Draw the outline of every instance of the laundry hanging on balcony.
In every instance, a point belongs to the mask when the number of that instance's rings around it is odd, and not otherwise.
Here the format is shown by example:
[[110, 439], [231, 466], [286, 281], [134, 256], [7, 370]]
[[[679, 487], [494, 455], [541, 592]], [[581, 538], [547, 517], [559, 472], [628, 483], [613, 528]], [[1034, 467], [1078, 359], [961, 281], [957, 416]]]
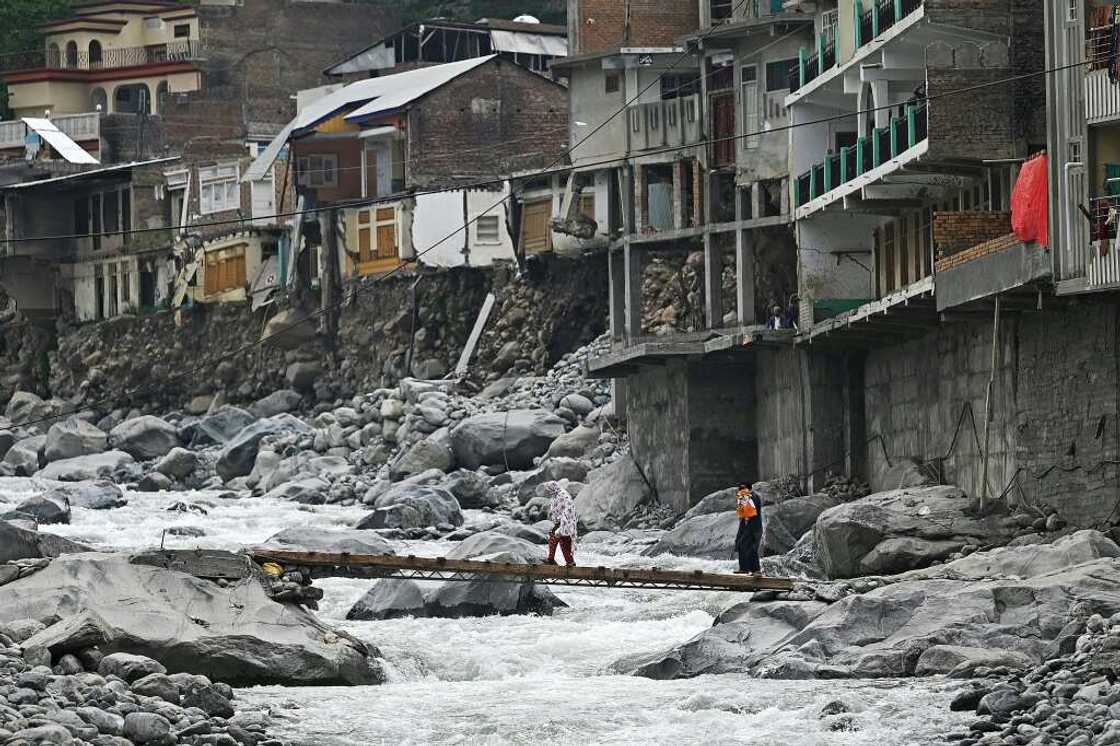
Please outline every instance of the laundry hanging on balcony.
[[1023, 163], [1012, 194], [1011, 205], [1013, 231], [1020, 240], [1026, 242], [1035, 242], [1042, 246], [1048, 246], [1048, 176], [1047, 157], [1044, 152]]

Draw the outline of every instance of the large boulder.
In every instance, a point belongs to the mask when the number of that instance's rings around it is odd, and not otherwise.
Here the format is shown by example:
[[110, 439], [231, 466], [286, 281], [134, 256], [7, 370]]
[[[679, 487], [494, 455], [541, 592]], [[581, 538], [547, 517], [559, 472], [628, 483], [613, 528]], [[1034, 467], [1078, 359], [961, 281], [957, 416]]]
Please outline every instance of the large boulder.
[[209, 445], [224, 445], [232, 439], [246, 427], [256, 421], [257, 417], [244, 409], [230, 405], [226, 405], [203, 417], [184, 429], [184, 438], [189, 440], [190, 447], [196, 448]]
[[260, 339], [262, 344], [284, 350], [305, 349], [316, 341], [318, 336], [318, 317], [315, 310], [299, 307], [294, 307], [283, 310], [271, 317], [264, 327]]
[[4, 463], [10, 465], [17, 476], [30, 476], [36, 473], [43, 465], [43, 451], [46, 445], [47, 437], [44, 435], [25, 438], [14, 443], [5, 454]]
[[1006, 542], [1019, 530], [1014, 521], [1002, 512], [979, 517], [975, 515], [975, 502], [954, 486], [912, 488], [874, 494], [824, 511], [817, 519], [814, 530], [817, 555], [823, 571], [831, 578], [849, 578], [871, 573], [890, 574], [930, 564], [972, 541], [985, 544]]
[[936, 485], [934, 471], [925, 466], [924, 462], [911, 458], [906, 458], [889, 465], [881, 463], [871, 476], [871, 488], [873, 493]]
[[763, 556], [780, 555], [790, 551], [802, 536], [813, 528], [819, 516], [825, 511], [842, 504], [841, 499], [821, 494], [815, 494], [802, 497], [794, 497], [763, 508], [764, 524], [764, 533], [762, 551]]
[[444, 472], [450, 471], [452, 463], [452, 454], [450, 448], [444, 443], [434, 438], [427, 438], [416, 443], [391, 465], [390, 477], [395, 480], [401, 479], [433, 469], [437, 469]]
[[95, 480], [59, 485], [48, 490], [43, 496], [59, 502], [67, 502], [73, 508], [80, 508], [94, 510], [103, 510], [121, 507], [128, 503], [120, 487], [108, 480]]
[[716, 560], [729, 560], [735, 556], [735, 540], [738, 528], [738, 520], [733, 512], [703, 514], [685, 518], [658, 539], [655, 543], [642, 552], [648, 556], [667, 554], [682, 556], [699, 557]]
[[69, 482], [78, 482], [108, 477], [125, 465], [134, 463], [133, 457], [127, 453], [116, 449], [99, 454], [95, 454], [57, 461], [49, 464], [34, 475], [38, 478]]
[[328, 482], [317, 476], [311, 476], [304, 478], [286, 482], [268, 491], [263, 497], [267, 498], [311, 505], [321, 505], [326, 503], [330, 487]]
[[465, 470], [459, 470], [450, 474], [447, 479], [441, 486], [451, 492], [459, 502], [462, 508], [473, 509], [496, 508], [500, 503], [500, 497], [498, 491], [490, 489], [490, 479], [480, 472]]
[[200, 463], [200, 458], [195, 452], [181, 447], [176, 447], [167, 453], [156, 465], [156, 471], [174, 480], [182, 480], [190, 476], [198, 467]]
[[[0, 587], [0, 624], [25, 617], [65, 625], [78, 608], [102, 630], [97, 644], [104, 653], [127, 652], [156, 660], [170, 672], [198, 673], [234, 685], [278, 684], [287, 685], [377, 684], [383, 679], [364, 645], [327, 627], [300, 606], [272, 601], [261, 584], [250, 578], [227, 587], [180, 572], [131, 563], [127, 554], [65, 554], [40, 571]], [[89, 645], [89, 624], [80, 625], [81, 639], [69, 643], [64, 636], [50, 635], [51, 627], [38, 634], [52, 638], [51, 652], [55, 657]]]
[[545, 453], [551, 444], [566, 431], [566, 421], [545, 410], [513, 410], [508, 412], [477, 415], [465, 419], [451, 431], [451, 445], [455, 461], [461, 467], [475, 469], [485, 465], [502, 465], [512, 469], [526, 469], [531, 467], [534, 458]]
[[673, 678], [708, 673], [751, 673], [759, 677], [793, 678], [855, 677], [882, 678], [968, 670], [987, 664], [1014, 665], [1048, 659], [1058, 653], [1067, 623], [1077, 607], [1090, 608], [1106, 617], [1120, 610], [1120, 548], [1096, 531], [1082, 531], [1046, 545], [1007, 547], [976, 553], [939, 566], [912, 571], [886, 579], [887, 584], [865, 593], [850, 594], [806, 617], [783, 610], [784, 630], [761, 624], [756, 616], [786, 603], [753, 601], [745, 606], [748, 616], [724, 613], [713, 627], [686, 643], [644, 659], [619, 662], [618, 670], [652, 676]]
[[0, 519], [0, 563], [23, 559], [53, 558], [68, 553], [78, 553], [91, 551], [89, 547], [52, 534], [24, 529]]
[[447, 490], [432, 486], [405, 482], [395, 485], [373, 502], [374, 511], [361, 520], [356, 527], [360, 529], [397, 528], [404, 529], [443, 525], [461, 526], [464, 520], [459, 504], [455, 497]]
[[102, 452], [106, 450], [108, 441], [107, 434], [92, 424], [75, 416], [54, 424], [49, 429], [43, 454], [45, 461], [49, 462]]
[[259, 418], [268, 418], [279, 414], [291, 412], [299, 407], [302, 397], [299, 393], [290, 389], [281, 389], [270, 394], [255, 402], [250, 408], [251, 413]]
[[244, 428], [226, 444], [220, 453], [216, 465], [217, 474], [224, 480], [229, 481], [240, 476], [248, 475], [252, 471], [261, 440], [266, 436], [286, 432], [309, 433], [310, 429], [304, 422], [289, 414], [283, 414], [255, 422]]
[[652, 494], [649, 485], [631, 458], [622, 458], [610, 464], [591, 471], [588, 476], [588, 481], [575, 500], [576, 513], [580, 523], [588, 530], [610, 530], [622, 528], [627, 519], [641, 506], [649, 501]]
[[14, 511], [32, 516], [39, 525], [58, 524], [69, 524], [71, 519], [71, 511], [69, 501], [65, 496], [57, 494], [53, 496], [42, 495], [30, 497], [17, 505]]
[[599, 443], [600, 431], [598, 427], [594, 427], [579, 425], [571, 431], [560, 436], [552, 442], [547, 452], [548, 457], [553, 458], [559, 457], [580, 458], [596, 447]]
[[328, 553], [345, 553], [371, 555], [391, 555], [395, 553], [390, 542], [375, 531], [355, 529], [329, 529], [305, 527], [292, 527], [284, 530], [266, 539], [262, 546], [267, 548]]
[[5, 417], [16, 425], [31, 424], [41, 424], [51, 418], [59, 415], [62, 409], [61, 403], [55, 400], [45, 401], [33, 393], [25, 391], [19, 391], [14, 394], [9, 401], [5, 413]]
[[144, 461], [159, 458], [165, 455], [173, 448], [180, 444], [178, 432], [175, 426], [158, 417], [150, 415], [144, 415], [126, 420], [112, 429], [109, 434], [109, 443], [113, 448], [127, 453], [137, 460]]
[[[551, 614], [554, 608], [565, 606], [551, 591], [532, 583], [488, 580], [457, 581], [425, 586], [413, 582], [388, 579], [379, 581], [348, 612], [347, 619], [383, 619], [404, 616], [449, 618], [520, 614]], [[452, 559], [479, 559], [523, 564], [539, 562], [541, 551], [528, 542], [494, 531], [488, 531], [471, 536], [456, 546], [447, 556]]]

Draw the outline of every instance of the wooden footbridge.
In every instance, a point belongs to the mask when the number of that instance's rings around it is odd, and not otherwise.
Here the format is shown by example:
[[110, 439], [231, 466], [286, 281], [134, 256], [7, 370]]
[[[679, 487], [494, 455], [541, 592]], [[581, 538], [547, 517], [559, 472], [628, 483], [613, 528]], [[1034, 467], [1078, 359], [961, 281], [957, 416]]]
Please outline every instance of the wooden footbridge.
[[790, 579], [736, 574], [724, 574], [693, 571], [576, 566], [571, 567], [545, 564], [521, 564], [480, 560], [462, 560], [443, 557], [432, 558], [412, 556], [368, 555], [283, 550], [259, 547], [248, 551], [256, 564], [274, 563], [286, 570], [298, 568], [317, 578], [331, 577], [386, 578], [455, 581], [491, 580], [497, 582], [532, 582], [549, 585], [745, 592], [793, 590], [794, 581]]

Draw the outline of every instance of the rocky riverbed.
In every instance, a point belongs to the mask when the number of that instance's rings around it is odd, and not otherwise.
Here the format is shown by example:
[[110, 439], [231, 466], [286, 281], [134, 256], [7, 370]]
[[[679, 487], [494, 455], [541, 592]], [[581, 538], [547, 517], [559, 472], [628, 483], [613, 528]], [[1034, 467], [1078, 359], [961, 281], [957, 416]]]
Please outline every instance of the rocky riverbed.
[[[957, 487], [930, 483], [927, 471], [905, 461], [874, 481], [893, 488], [875, 492], [861, 481], [832, 475], [818, 493], [803, 494], [796, 479], [756, 483], [766, 518], [764, 569], [802, 580], [790, 594], [758, 593], [746, 601], [717, 593], [547, 588], [520, 583], [331, 580], [313, 584], [298, 571], [269, 574], [235, 551], [244, 546], [538, 562], [548, 537], [546, 482], [559, 479], [576, 497], [580, 563], [730, 571], [735, 527], [733, 489], [715, 491], [680, 517], [656, 503], [617, 423], [607, 384], [582, 378], [583, 362], [606, 344], [600, 340], [567, 355], [543, 375], [498, 377], [482, 388], [413, 379], [329, 404], [285, 388], [241, 408], [212, 401], [203, 413], [65, 412], [65, 404], [20, 393], [9, 402], [0, 437], [0, 648], [3, 743], [256, 743], [272, 739], [315, 744], [513, 742], [544, 736], [598, 742], [751, 742], [929, 743], [954, 732], [961, 741], [1044, 743], [1060, 734], [1104, 744], [1108, 726], [1078, 732], [1112, 694], [1084, 705], [1051, 684], [1069, 676], [1097, 685], [1087, 655], [1108, 656], [1112, 615], [1120, 611], [1120, 554], [1114, 526], [1070, 527], [1051, 506], [980, 505]], [[143, 655], [162, 695], [100, 664], [120, 655]], [[1007, 710], [971, 727], [960, 702], [979, 693]], [[219, 714], [190, 704], [201, 686], [225, 698]], [[159, 726], [155, 736], [126, 730], [133, 714]], [[196, 550], [187, 566], [155, 548]], [[1054, 724], [1036, 710], [1045, 697], [1060, 717]]]

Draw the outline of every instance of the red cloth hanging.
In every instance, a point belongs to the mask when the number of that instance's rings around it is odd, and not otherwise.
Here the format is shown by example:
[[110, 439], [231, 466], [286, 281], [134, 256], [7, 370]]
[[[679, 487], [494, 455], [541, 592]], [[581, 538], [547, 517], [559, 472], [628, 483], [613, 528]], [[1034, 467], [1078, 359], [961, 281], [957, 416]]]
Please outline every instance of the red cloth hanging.
[[1044, 153], [1027, 161], [1022, 167], [1012, 193], [1011, 201], [1012, 225], [1015, 235], [1024, 242], [1036, 242], [1042, 246], [1048, 246], [1048, 199], [1049, 195], [1047, 155]]

